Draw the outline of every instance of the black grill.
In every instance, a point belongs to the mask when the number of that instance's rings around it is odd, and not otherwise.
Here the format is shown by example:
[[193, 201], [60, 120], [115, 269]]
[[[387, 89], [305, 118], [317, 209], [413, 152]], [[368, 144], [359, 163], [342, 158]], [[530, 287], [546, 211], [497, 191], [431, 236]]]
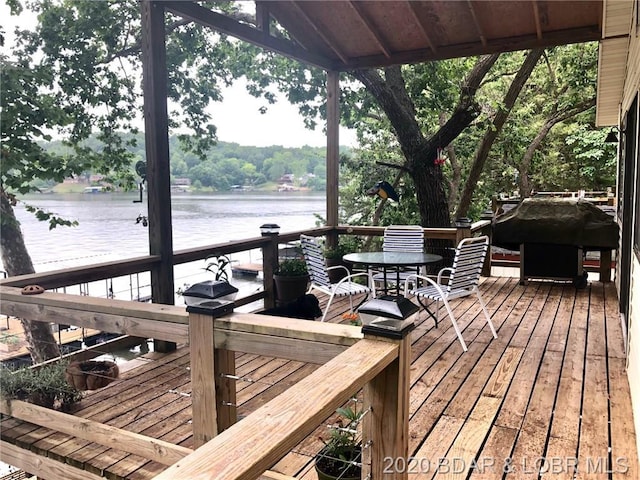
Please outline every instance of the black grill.
[[492, 245], [510, 250], [520, 251], [520, 275], [523, 283], [530, 279], [568, 280], [579, 286], [586, 285], [586, 277], [583, 271], [583, 257], [587, 251], [600, 251], [618, 248], [618, 227], [612, 216], [587, 201], [559, 199], [526, 199], [515, 208], [495, 218], [493, 225]]

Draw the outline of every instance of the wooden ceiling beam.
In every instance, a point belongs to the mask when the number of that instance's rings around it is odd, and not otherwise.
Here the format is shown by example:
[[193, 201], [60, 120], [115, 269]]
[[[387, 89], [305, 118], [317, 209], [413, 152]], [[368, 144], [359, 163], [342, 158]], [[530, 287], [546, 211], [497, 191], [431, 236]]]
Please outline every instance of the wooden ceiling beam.
[[343, 53], [334, 40], [328, 37], [328, 36], [323, 29], [319, 28], [315, 23], [307, 14], [302, 8], [299, 2], [293, 0], [289, 2], [292, 5], [299, 15], [301, 15], [316, 33], [344, 64], [347, 64], [349, 60], [347, 56]]
[[231, 18], [204, 8], [194, 2], [174, 1], [168, 1], [162, 3], [166, 10], [184, 18], [222, 33], [227, 34], [283, 55], [326, 70], [332, 68], [332, 60], [305, 50], [298, 45], [288, 40], [271, 36], [265, 36], [263, 31], [245, 24], [240, 23]]
[[361, 2], [348, 1], [348, 5], [353, 9], [357, 16], [365, 26], [370, 33], [379, 49], [380, 49], [387, 58], [390, 58], [391, 56], [390, 50], [385, 46], [386, 40], [382, 36], [376, 26], [371, 22], [363, 8]]
[[425, 40], [431, 51], [435, 53], [438, 51], [435, 45], [427, 32], [427, 28], [420, 18], [417, 11], [417, 6], [415, 2], [409, 0], [408, 4], [413, 17], [421, 32]]
[[537, 0], [532, 0], [532, 5], [533, 11], [536, 30], [537, 38], [542, 41], [542, 31], [540, 17], [538, 2]]
[[335, 66], [337, 70], [347, 70], [360, 68], [381, 67], [398, 64], [416, 63], [454, 58], [475, 56], [483, 54], [523, 50], [534, 48], [556, 46], [571, 43], [578, 43], [596, 41], [600, 38], [600, 29], [596, 26], [592, 26], [560, 31], [546, 32], [541, 42], [535, 34], [488, 41], [486, 47], [477, 42], [454, 45], [447, 47], [441, 45], [436, 54], [429, 48], [394, 53], [389, 59], [381, 55], [353, 58], [347, 66]]
[[263, 32], [267, 37], [270, 36], [270, 14], [268, 4], [267, 2], [259, 1], [255, 1], [256, 15], [256, 22], [257, 28]]
[[467, 4], [473, 20], [475, 26], [482, 44], [485, 48], [487, 45], [487, 40], [476, 14], [475, 10], [473, 6], [472, 0], [467, 0]]

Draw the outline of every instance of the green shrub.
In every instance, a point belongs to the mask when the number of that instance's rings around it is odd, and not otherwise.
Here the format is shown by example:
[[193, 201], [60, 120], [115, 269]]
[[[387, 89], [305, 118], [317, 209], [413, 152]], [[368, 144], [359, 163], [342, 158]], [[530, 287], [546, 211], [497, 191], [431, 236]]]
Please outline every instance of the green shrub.
[[303, 259], [294, 258], [284, 259], [285, 260], [280, 261], [276, 274], [284, 276], [303, 276], [308, 274], [306, 263]]
[[19, 399], [50, 408], [56, 408], [67, 411], [71, 405], [82, 398], [82, 393], [66, 382], [65, 375], [66, 362], [57, 362], [44, 365], [38, 368], [24, 368], [13, 371], [6, 367], [1, 367], [0, 376], [0, 396], [6, 399]]

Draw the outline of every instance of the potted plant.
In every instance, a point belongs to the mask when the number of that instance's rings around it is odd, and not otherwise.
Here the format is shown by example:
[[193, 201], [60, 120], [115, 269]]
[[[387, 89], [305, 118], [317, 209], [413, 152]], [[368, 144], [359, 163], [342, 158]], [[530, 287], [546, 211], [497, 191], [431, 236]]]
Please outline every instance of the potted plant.
[[38, 368], [24, 368], [13, 371], [3, 366], [0, 375], [0, 396], [5, 400], [15, 399], [27, 401], [48, 408], [54, 408], [66, 411], [76, 402], [82, 398], [82, 392], [67, 383], [65, 376], [66, 363], [59, 362], [45, 365]]
[[277, 270], [274, 275], [274, 280], [277, 300], [282, 303], [286, 303], [292, 301], [305, 294], [308, 285], [309, 279], [306, 263], [303, 259], [297, 258], [287, 258], [280, 262]]
[[[343, 261], [344, 255], [356, 252], [361, 250], [361, 241], [359, 237], [348, 235], [343, 235], [339, 237], [338, 244], [333, 248], [325, 248], [324, 251], [325, 260], [327, 267], [342, 266], [346, 267], [350, 274], [352, 270], [352, 265]], [[329, 269], [328, 272], [330, 280], [333, 284], [338, 282], [347, 275], [347, 271], [341, 268], [337, 269]]]
[[12, 352], [18, 350], [21, 346], [21, 342], [17, 334], [2, 333], [0, 336], [0, 351], [7, 353]]
[[330, 430], [329, 439], [320, 439], [325, 445], [315, 457], [315, 467], [319, 480], [353, 480], [361, 478], [362, 449], [358, 438], [358, 426], [362, 418], [362, 412], [358, 412], [357, 408], [343, 407], [335, 411], [340, 417], [337, 422]]
[[76, 389], [81, 391], [88, 390], [94, 390], [105, 387], [116, 379], [119, 374], [119, 367], [115, 362], [104, 360], [86, 360], [81, 362], [75, 361], [70, 363], [65, 370], [65, 380]]

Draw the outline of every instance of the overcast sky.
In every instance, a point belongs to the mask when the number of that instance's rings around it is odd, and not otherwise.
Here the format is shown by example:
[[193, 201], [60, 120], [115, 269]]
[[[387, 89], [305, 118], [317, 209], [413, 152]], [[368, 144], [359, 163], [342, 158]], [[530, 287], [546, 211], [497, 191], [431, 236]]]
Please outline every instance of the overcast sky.
[[[295, 107], [288, 103], [284, 97], [278, 97], [278, 103], [269, 106], [266, 114], [261, 114], [258, 109], [267, 103], [253, 97], [246, 92], [243, 81], [236, 81], [233, 86], [223, 89], [224, 102], [214, 103], [211, 109], [219, 140], [247, 145], [259, 146], [280, 145], [287, 147], [297, 147], [307, 145], [319, 147], [326, 147], [326, 138], [323, 132], [324, 122], [319, 122], [315, 130], [306, 129], [302, 118]], [[13, 39], [13, 30], [17, 24], [22, 28], [33, 28], [36, 20], [33, 15], [22, 15], [18, 17], [12, 17], [5, 2], [0, 2], [0, 16], [4, 19], [2, 24], [5, 34], [5, 45], [2, 52], [9, 53]], [[339, 144], [345, 146], [357, 146], [355, 132], [341, 127]]]
[[[325, 126], [325, 121], [319, 122], [315, 130], [309, 130], [305, 128], [302, 116], [298, 112], [297, 107], [290, 104], [284, 99], [280, 98], [277, 104], [268, 106], [268, 111], [264, 114], [259, 113], [259, 107], [266, 105], [265, 101], [254, 98], [246, 92], [243, 81], [237, 81], [232, 87], [223, 90], [224, 101], [213, 105], [212, 109], [213, 119], [217, 127], [218, 140], [238, 143], [242, 145], [253, 145], [258, 146], [281, 145], [288, 147], [297, 147], [305, 145], [326, 147], [326, 138], [323, 130]], [[340, 145], [347, 146], [357, 146], [355, 131], [344, 128], [340, 128]]]

